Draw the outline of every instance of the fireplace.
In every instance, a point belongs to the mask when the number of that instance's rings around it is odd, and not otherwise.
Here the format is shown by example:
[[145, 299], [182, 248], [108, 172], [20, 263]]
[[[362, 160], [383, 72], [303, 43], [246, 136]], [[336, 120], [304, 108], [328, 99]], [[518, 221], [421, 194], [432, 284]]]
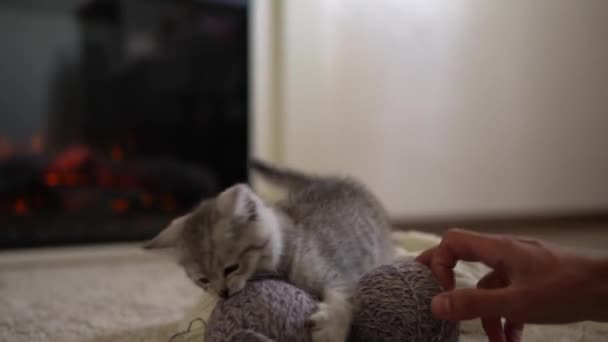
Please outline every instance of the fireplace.
[[[78, 1], [75, 10], [23, 8], [12, 9], [26, 18], [28, 11], [44, 11], [70, 21], [76, 32], [73, 58], [55, 60], [50, 66], [46, 84], [40, 86], [46, 94], [44, 105], [37, 115], [30, 115], [27, 98], [35, 98], [34, 92], [23, 91], [23, 103], [11, 106], [0, 100], [0, 114], [4, 123], [0, 128], [0, 248], [148, 239], [165, 226], [169, 220], [233, 183], [247, 181], [248, 122], [247, 57], [247, 3], [243, 1], [161, 1], [141, 0], [109, 1]], [[14, 68], [26, 74], [28, 63], [16, 59]], [[15, 42], [0, 40], [5, 46]], [[32, 19], [31, 26], [36, 27], [36, 19]]]

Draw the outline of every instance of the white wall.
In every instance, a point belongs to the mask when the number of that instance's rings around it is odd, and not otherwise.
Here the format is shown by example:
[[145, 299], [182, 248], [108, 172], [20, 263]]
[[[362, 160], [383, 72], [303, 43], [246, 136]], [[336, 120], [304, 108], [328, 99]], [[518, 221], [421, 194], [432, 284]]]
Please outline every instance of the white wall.
[[283, 149], [275, 158], [292, 166], [315, 171], [351, 173], [366, 181], [385, 202], [395, 217], [424, 218], [434, 217], [544, 214], [608, 209], [608, 2], [601, 0], [576, 1], [564, 0], [524, 1], [440, 0], [308, 0], [285, 2], [283, 7], [281, 102], [282, 119], [279, 128]]

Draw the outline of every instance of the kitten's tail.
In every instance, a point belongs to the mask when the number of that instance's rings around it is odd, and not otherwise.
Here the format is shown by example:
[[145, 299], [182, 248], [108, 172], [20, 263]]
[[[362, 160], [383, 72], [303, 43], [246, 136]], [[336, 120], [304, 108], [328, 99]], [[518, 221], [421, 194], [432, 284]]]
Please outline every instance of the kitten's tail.
[[252, 159], [250, 162], [250, 167], [267, 181], [279, 186], [291, 189], [305, 187], [315, 180], [315, 177], [290, 169], [276, 167], [258, 159]]

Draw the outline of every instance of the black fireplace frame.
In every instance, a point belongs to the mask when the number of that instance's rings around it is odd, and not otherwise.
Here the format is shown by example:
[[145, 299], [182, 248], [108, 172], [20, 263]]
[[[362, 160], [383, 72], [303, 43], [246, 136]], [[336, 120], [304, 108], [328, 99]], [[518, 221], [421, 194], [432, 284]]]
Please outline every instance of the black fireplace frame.
[[[236, 0], [195, 1], [157, 0], [93, 0], [74, 10], [81, 32], [81, 58], [78, 65], [59, 65], [49, 85], [50, 97], [47, 120], [43, 131], [44, 151], [24, 152], [15, 149], [10, 156], [0, 157], [0, 249], [73, 244], [136, 241], [152, 237], [173, 218], [189, 210], [198, 203], [234, 183], [248, 181], [249, 121], [248, 1]], [[134, 56], [129, 41], [139, 36], [155, 38], [151, 53]], [[133, 3], [148, 3], [146, 9], [153, 19], [132, 25]], [[151, 3], [157, 5], [170, 15], [157, 15]]]

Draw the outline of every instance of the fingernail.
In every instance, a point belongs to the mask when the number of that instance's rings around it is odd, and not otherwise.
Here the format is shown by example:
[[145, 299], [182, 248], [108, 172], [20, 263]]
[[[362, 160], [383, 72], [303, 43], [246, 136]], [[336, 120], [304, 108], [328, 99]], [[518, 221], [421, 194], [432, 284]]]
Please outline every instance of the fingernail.
[[442, 294], [436, 296], [432, 299], [431, 306], [432, 313], [437, 317], [435, 318], [445, 319], [449, 318], [449, 316], [451, 309], [451, 304], [449, 296]]

